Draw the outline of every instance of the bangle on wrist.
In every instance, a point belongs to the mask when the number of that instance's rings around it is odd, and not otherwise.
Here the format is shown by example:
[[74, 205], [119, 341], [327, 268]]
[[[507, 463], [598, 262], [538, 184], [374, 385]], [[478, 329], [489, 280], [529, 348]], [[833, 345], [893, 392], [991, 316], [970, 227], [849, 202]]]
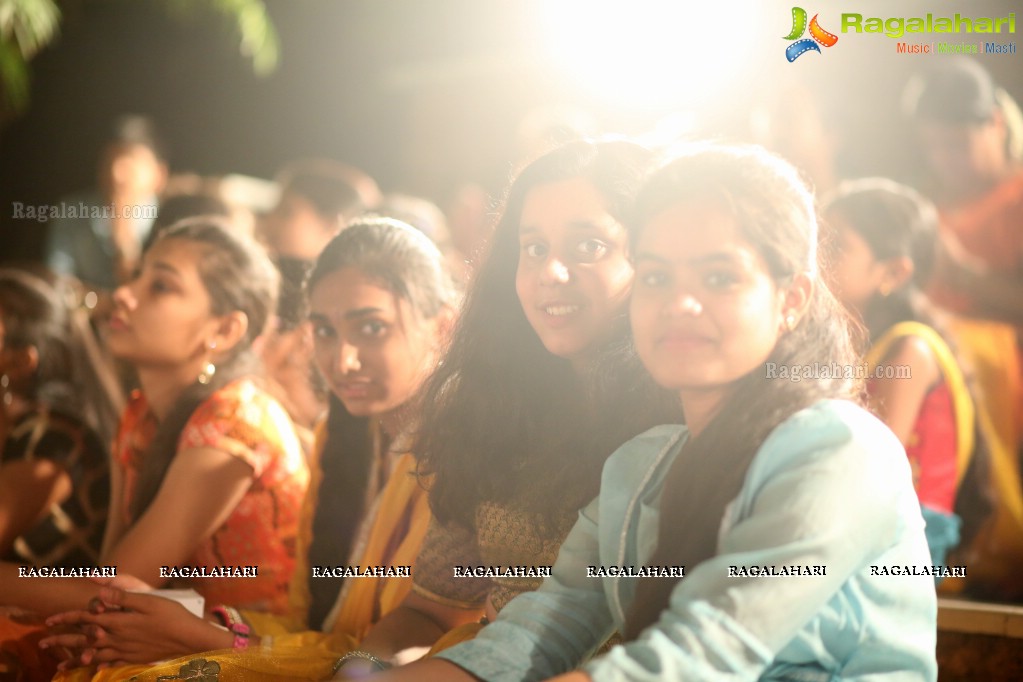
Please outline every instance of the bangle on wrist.
[[244, 621], [238, 611], [232, 607], [224, 605], [218, 605], [210, 611], [219, 618], [227, 629], [235, 636], [232, 645], [234, 649], [244, 649], [248, 647], [250, 641], [251, 629]]
[[391, 664], [379, 658], [368, 652], [358, 650], [354, 650], [347, 653], [341, 657], [335, 662], [334, 669], [335, 674], [343, 668], [347, 664], [353, 661], [358, 661], [369, 667], [368, 673], [386, 670], [394, 666]]

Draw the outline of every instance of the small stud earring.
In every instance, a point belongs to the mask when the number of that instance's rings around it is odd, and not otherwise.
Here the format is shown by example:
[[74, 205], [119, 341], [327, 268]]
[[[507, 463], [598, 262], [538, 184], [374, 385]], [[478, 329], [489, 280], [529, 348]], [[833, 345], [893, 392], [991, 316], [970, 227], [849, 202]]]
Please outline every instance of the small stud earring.
[[796, 324], [796, 317], [790, 313], [785, 318], [785, 325], [787, 330], [791, 331], [795, 328]]

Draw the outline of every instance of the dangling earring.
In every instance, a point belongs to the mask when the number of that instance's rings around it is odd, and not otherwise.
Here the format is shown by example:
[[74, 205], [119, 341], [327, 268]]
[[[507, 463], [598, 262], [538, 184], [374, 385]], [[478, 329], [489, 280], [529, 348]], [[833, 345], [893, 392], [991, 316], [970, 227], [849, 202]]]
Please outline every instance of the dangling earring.
[[[216, 372], [216, 368], [212, 361], [207, 361], [205, 366], [196, 379], [200, 384], [205, 385], [209, 384]], [[211, 353], [214, 349], [215, 351], [216, 346], [215, 342], [211, 342], [208, 348]]]
[[0, 376], [0, 390], [2, 390], [2, 401], [5, 406], [11, 405], [13, 401], [13, 396], [9, 388], [10, 382], [9, 376], [5, 373]]
[[891, 284], [886, 282], [880, 285], [878, 291], [882, 297], [888, 297], [892, 292], [893, 288]]
[[207, 362], [204, 369], [200, 373], [197, 378], [199, 383], [205, 385], [209, 384], [216, 371], [215, 365], [211, 362]]

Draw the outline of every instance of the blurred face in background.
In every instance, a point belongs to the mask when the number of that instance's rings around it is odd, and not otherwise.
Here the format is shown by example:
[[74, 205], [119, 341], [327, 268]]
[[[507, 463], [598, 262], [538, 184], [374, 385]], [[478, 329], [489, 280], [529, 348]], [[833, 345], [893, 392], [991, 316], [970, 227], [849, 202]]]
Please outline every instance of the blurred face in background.
[[827, 216], [828, 230], [830, 242], [827, 246], [829, 262], [823, 273], [829, 287], [839, 301], [849, 310], [861, 314], [880, 287], [885, 275], [883, 265], [877, 260], [867, 241], [839, 215], [831, 213]]
[[99, 173], [99, 182], [102, 189], [111, 197], [127, 197], [141, 200], [157, 196], [162, 192], [167, 180], [167, 169], [165, 165], [148, 146], [141, 144], [115, 144], [108, 146], [102, 155]]
[[341, 230], [341, 219], [327, 220], [316, 211], [312, 203], [297, 193], [284, 191], [277, 206], [262, 219], [260, 226], [261, 236], [271, 253], [289, 258], [314, 262], [324, 247]]
[[968, 193], [982, 190], [994, 183], [1000, 178], [1009, 164], [1006, 148], [1007, 134], [1003, 117], [997, 113], [989, 122], [971, 125], [927, 122], [920, 123], [919, 133], [921, 145], [929, 167], [942, 187], [954, 193]]

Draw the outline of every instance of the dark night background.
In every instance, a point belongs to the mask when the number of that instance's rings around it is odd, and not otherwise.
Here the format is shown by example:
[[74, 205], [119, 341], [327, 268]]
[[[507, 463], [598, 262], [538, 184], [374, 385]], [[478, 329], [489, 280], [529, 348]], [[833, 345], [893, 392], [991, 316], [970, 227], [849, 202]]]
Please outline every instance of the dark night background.
[[[737, 15], [757, 5], [763, 20], [750, 37], [752, 59], [711, 98], [696, 90], [678, 92], [670, 104], [647, 106], [595, 96], [554, 67], [537, 25], [538, 9], [546, 0], [267, 0], [267, 8], [280, 37], [281, 61], [276, 73], [261, 79], [237, 50], [235, 34], [219, 16], [202, 14], [189, 21], [173, 17], [161, 4], [145, 0], [81, 0], [68, 8], [57, 40], [32, 61], [32, 98], [29, 111], [0, 129], [0, 261], [36, 257], [45, 227], [33, 221], [12, 219], [11, 203], [44, 204], [92, 184], [99, 145], [112, 120], [123, 111], [152, 114], [169, 144], [171, 169], [211, 175], [235, 172], [269, 178], [284, 161], [301, 156], [333, 157], [364, 168], [387, 189], [422, 193], [443, 205], [459, 182], [475, 181], [499, 193], [515, 154], [514, 129], [524, 112], [541, 103], [568, 103], [589, 109], [607, 130], [629, 133], [644, 130], [677, 107], [697, 111], [707, 133], [740, 137], [754, 97], [786, 79], [798, 79], [818, 89], [846, 145], [840, 160], [846, 174], [886, 174], [905, 179], [914, 166], [912, 139], [898, 113], [899, 92], [909, 73], [939, 56], [896, 55], [894, 39], [846, 34], [835, 48], [787, 64], [782, 55], [792, 1], [714, 3], [714, 20], [702, 27], [679, 20], [679, 41], [694, 31], [722, 35], [706, 54], [671, 65], [678, 73], [713, 68], [720, 55], [733, 49], [727, 26]], [[820, 0], [802, 5], [836, 33], [841, 12], [857, 11], [872, 16], [950, 15], [1003, 16], [1018, 9], [1016, 2], [870, 2]], [[982, 61], [1017, 100], [1023, 98], [1023, 75], [1019, 55], [985, 57]], [[607, 50], [629, 50], [627, 45], [608, 40]], [[992, 39], [1015, 42], [1015, 34]], [[670, 77], [658, 86], [670, 92]]]

